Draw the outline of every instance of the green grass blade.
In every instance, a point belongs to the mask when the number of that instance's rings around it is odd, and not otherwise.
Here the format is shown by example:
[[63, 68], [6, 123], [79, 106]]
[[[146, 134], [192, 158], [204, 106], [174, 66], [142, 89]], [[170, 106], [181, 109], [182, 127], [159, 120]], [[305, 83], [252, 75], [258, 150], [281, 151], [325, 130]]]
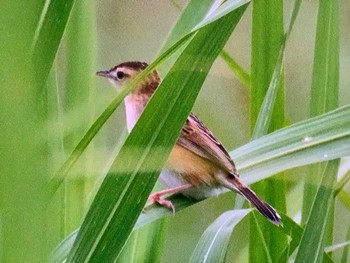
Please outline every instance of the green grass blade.
[[[252, 130], [252, 138], [253, 140], [267, 133], [268, 129], [273, 130], [280, 128], [284, 125], [284, 98], [283, 75], [280, 80], [282, 70], [283, 46], [283, 1], [253, 1], [252, 24], [252, 42], [251, 59], [250, 122]], [[249, 254], [249, 262], [260, 262], [262, 258], [274, 262], [280, 257], [280, 253], [287, 244], [287, 240], [285, 236], [276, 231], [275, 227], [259, 217], [251, 217], [250, 223]], [[261, 197], [273, 206], [280, 212], [285, 212], [286, 207], [285, 200], [285, 188], [283, 180], [270, 179], [254, 185], [253, 188]], [[256, 234], [261, 232], [261, 236]]]
[[226, 212], [219, 216], [206, 230], [202, 235], [193, 253], [190, 261], [191, 263], [202, 262], [224, 262], [225, 257], [231, 234], [237, 224], [250, 213], [253, 209], [244, 209], [240, 210], [235, 210]]
[[[347, 263], [348, 261], [349, 248], [350, 248], [349, 246], [348, 246], [344, 248], [341, 259], [341, 263]], [[348, 227], [348, 230], [346, 236], [346, 240], [349, 240], [350, 238], [350, 227]]]
[[251, 142], [235, 150], [230, 153], [231, 157], [235, 160], [238, 168], [240, 170], [245, 182], [250, 183], [256, 182], [284, 170], [317, 162], [321, 160], [330, 160], [349, 155], [350, 150], [348, 146], [350, 139], [350, 122], [349, 117], [350, 111], [350, 107], [346, 106], [325, 114], [298, 123], [269, 134]]
[[[278, 228], [279, 231], [283, 233], [290, 238], [290, 242], [288, 247], [284, 250], [280, 258], [277, 262], [282, 263], [284, 263], [288, 261], [288, 259], [293, 253], [297, 248], [303, 235], [304, 229], [290, 218], [287, 216], [282, 214], [282, 219], [284, 223], [284, 224], [282, 228]], [[323, 252], [323, 262], [325, 263], [329, 263], [333, 262], [326, 252]]]
[[321, 183], [319, 187], [308, 219], [305, 228], [302, 238], [300, 242], [299, 249], [295, 261], [296, 263], [301, 262], [321, 262], [324, 248], [325, 237], [327, 233], [327, 224], [329, 221], [329, 214], [332, 204], [334, 188], [334, 185], [336, 181], [336, 177], [339, 164], [339, 160], [329, 161], [324, 172]]
[[250, 2], [250, 0], [227, 0], [221, 5], [213, 12], [209, 14], [199, 23], [194, 27], [194, 31], [199, 29], [214, 22], [215, 21], [225, 16], [238, 8], [242, 7]]
[[45, 198], [39, 189], [44, 189], [49, 169], [48, 165], [50, 161], [48, 154], [48, 136], [43, 129], [48, 113], [45, 94], [40, 97], [36, 94], [37, 89], [35, 75], [35, 69], [30, 62], [29, 49], [35, 29], [34, 25], [38, 18], [38, 9], [42, 5], [42, 1], [24, 1], [14, 0], [12, 1], [2, 1], [0, 11], [1, 34], [0, 49], [0, 72], [1, 78], [0, 101], [0, 120], [1, 124], [0, 135], [0, 147], [1, 151], [0, 166], [0, 213], [1, 217], [0, 224], [1, 231], [0, 246], [0, 262], [45, 262], [48, 254], [48, 248], [46, 228], [46, 212], [44, 208]]
[[31, 50], [33, 63], [36, 67], [38, 89], [42, 88], [45, 83], [52, 66], [68, 20], [70, 14], [75, 1], [73, 0], [54, 0], [50, 1], [44, 1], [41, 7], [41, 12], [31, 44]]
[[[198, 32], [167, 75], [149, 103], [133, 130], [130, 134], [115, 160], [108, 174], [104, 180], [91, 206], [68, 257], [67, 262], [113, 262], [119, 254], [125, 243], [153, 187], [161, 169], [179, 133], [182, 126], [190, 111], [201, 86], [212, 64], [226, 42], [236, 24], [243, 13], [244, 8], [240, 8]], [[192, 89], [186, 89], [189, 85]]]
[[278, 56], [277, 61], [274, 68], [270, 83], [260, 110], [256, 122], [253, 135], [253, 140], [267, 134], [271, 121], [272, 115], [276, 100], [280, 81], [282, 75], [284, 51], [285, 51], [286, 44], [291, 32], [301, 5], [301, 0], [295, 0], [290, 22], [286, 32], [285, 33], [281, 44], [280, 49]]
[[350, 210], [350, 196], [345, 190], [341, 190], [337, 196], [344, 206], [349, 210]]
[[344, 242], [338, 243], [331, 246], [325, 247], [325, 252], [328, 253], [335, 251], [342, 248], [349, 247], [350, 243], [350, 241], [346, 241]]
[[335, 188], [334, 195], [335, 196], [337, 196], [340, 192], [350, 180], [350, 171], [347, 171], [341, 178], [337, 183]]
[[311, 95], [313, 100], [311, 104], [311, 115], [315, 116], [334, 109], [338, 106], [339, 68], [339, 5], [338, 1], [329, 1], [321, 0], [319, 6], [317, 26], [314, 61], [312, 85]]
[[250, 76], [245, 69], [242, 68], [227, 52], [223, 50], [220, 54], [220, 55], [235, 75], [240, 82], [247, 88], [250, 89]]
[[162, 51], [165, 51], [174, 44], [180, 39], [190, 32], [197, 24], [203, 20], [208, 13], [210, 9], [217, 0], [213, 0], [193, 1], [193, 0], [188, 3], [186, 7], [181, 13], [181, 15], [171, 32], [163, 46]]
[[[310, 111], [312, 117], [329, 111], [338, 107], [339, 85], [339, 5], [338, 1], [323, 1], [325, 0], [319, 2], [316, 38], [315, 47], [311, 93]], [[320, 164], [311, 167], [309, 172], [313, 175], [308, 177], [305, 186], [303, 202], [302, 218], [304, 222], [308, 216], [314, 196], [317, 190], [317, 186], [324, 167], [324, 165]]]
[[154, 222], [140, 229], [135, 229], [130, 237], [127, 242], [116, 262], [116, 263], [120, 263], [125, 262], [125, 263], [134, 262], [161, 262], [162, 253], [165, 243], [168, 222], [167, 218], [163, 218], [162, 220]]

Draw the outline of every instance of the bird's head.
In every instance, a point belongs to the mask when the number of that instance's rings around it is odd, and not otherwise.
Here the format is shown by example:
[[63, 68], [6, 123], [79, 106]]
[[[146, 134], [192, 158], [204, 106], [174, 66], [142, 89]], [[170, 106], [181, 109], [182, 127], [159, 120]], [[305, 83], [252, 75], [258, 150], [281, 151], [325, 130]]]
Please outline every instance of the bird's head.
[[[112, 68], [108, 70], [98, 71], [96, 74], [99, 76], [105, 77], [117, 88], [123, 88], [138, 74], [145, 69], [149, 65], [144, 62], [134, 61], [131, 62], [126, 62], [119, 64]], [[134, 92], [148, 93], [152, 94], [158, 86], [160, 82], [160, 78], [157, 71], [152, 71], [147, 78], [138, 85]]]

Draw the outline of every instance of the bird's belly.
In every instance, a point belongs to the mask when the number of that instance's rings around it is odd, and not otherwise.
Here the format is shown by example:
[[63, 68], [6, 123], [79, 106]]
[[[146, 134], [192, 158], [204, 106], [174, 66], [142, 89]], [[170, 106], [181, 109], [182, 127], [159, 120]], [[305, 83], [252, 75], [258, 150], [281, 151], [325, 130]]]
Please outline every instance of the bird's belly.
[[[193, 198], [197, 200], [200, 200], [211, 197], [216, 196], [227, 190], [223, 187], [219, 186], [211, 186], [203, 184], [201, 184], [189, 189], [181, 191], [181, 195], [182, 194], [187, 197]], [[189, 184], [186, 182], [182, 176], [171, 170], [165, 169], [161, 172], [159, 179], [160, 183], [167, 189], [177, 187], [185, 184]]]
[[215, 173], [222, 172], [215, 164], [199, 156], [180, 146], [175, 145], [166, 164], [166, 169], [161, 174], [160, 181], [165, 187], [170, 188], [176, 187], [185, 184], [191, 184], [195, 187], [181, 192], [186, 196], [198, 199], [203, 199], [214, 195], [218, 195], [222, 190], [215, 178]]

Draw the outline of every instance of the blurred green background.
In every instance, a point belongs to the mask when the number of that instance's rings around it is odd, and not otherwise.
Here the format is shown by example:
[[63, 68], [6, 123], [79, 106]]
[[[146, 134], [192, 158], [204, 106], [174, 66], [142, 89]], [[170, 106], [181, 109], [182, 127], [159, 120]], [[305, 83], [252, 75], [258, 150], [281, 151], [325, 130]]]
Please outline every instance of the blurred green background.
[[[49, 54], [55, 45], [49, 41], [37, 44], [37, 53], [44, 57], [55, 56], [53, 67], [41, 67], [30, 56], [33, 50], [33, 37], [41, 20], [44, 1], [25, 3], [19, 1], [5, 1], [0, 12], [0, 61], [1, 65], [0, 114], [1, 129], [0, 134], [0, 195], [1, 199], [0, 256], [7, 262], [35, 262], [40, 258], [45, 258], [66, 236], [79, 227], [93, 197], [114, 156], [112, 155], [121, 145], [127, 135], [123, 107], [118, 108], [87, 149], [47, 207], [43, 187], [62, 164], [96, 118], [106, 107], [116, 94], [108, 82], [95, 76], [96, 71], [110, 68], [122, 62], [137, 60], [151, 62], [158, 54], [188, 1], [116, 1], [108, 0], [75, 2], [66, 27], [62, 39], [58, 38], [59, 46], [57, 53]], [[234, 75], [222, 57], [218, 57], [206, 80], [193, 110], [230, 151], [249, 142], [251, 137], [250, 124], [250, 91]], [[310, 118], [310, 106], [318, 1], [303, 1], [291, 35], [287, 43], [284, 63], [285, 103], [286, 125]], [[221, 213], [234, 207], [234, 193], [228, 193], [216, 198], [209, 199], [164, 220], [164, 241], [160, 262], [184, 262], [188, 261], [202, 233]], [[348, 105], [350, 100], [350, 36], [348, 28], [350, 21], [350, 1], [339, 1], [340, 35], [340, 53], [339, 106]], [[251, 57], [252, 9], [250, 4], [224, 49], [249, 73]], [[303, 191], [303, 181], [308, 172], [306, 168], [297, 168], [287, 172], [289, 176], [279, 177], [287, 182], [287, 214], [292, 218], [300, 219]], [[249, 221], [245, 219], [234, 231], [234, 236], [230, 243], [226, 262], [247, 262]], [[350, 239], [345, 237], [348, 229], [349, 210], [337, 201], [334, 233], [335, 243]], [[293, 2], [285, 0], [284, 5], [284, 20], [289, 21]], [[345, 158], [341, 163], [339, 175], [350, 170], [350, 160]], [[137, 232], [139, 245], [134, 252], [142, 249], [142, 238], [148, 234], [143, 228]], [[50, 71], [47, 81], [38, 81], [45, 70]], [[334, 253], [335, 262], [340, 261], [342, 251]], [[62, 10], [69, 7], [62, 1]], [[161, 68], [160, 72], [165, 74], [165, 69]]]

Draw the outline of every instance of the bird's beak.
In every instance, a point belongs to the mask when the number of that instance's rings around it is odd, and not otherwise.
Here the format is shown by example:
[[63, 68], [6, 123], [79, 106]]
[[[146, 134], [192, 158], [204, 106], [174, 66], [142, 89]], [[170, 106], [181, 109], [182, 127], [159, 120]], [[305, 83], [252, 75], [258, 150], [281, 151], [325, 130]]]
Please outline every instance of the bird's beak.
[[106, 71], [100, 71], [96, 72], [96, 75], [108, 78], [112, 77], [111, 76], [111, 74], [109, 70], [104, 70]]

